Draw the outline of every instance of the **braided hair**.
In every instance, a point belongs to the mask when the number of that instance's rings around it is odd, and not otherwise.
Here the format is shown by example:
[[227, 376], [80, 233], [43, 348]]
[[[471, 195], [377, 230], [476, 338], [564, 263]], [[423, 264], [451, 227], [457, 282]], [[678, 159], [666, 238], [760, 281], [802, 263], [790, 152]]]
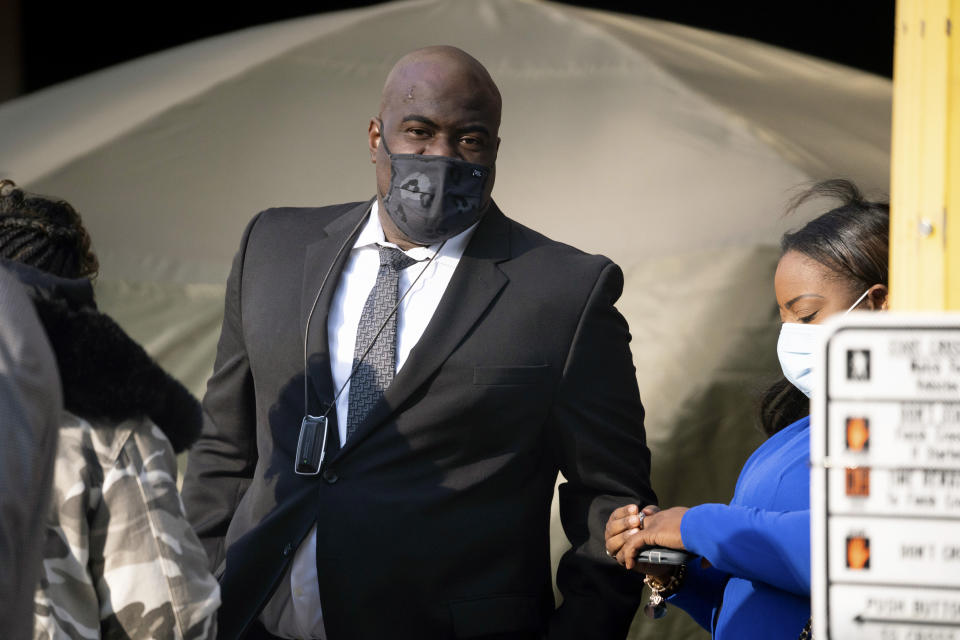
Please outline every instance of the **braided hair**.
[[65, 201], [26, 192], [9, 180], [0, 180], [0, 257], [23, 263], [59, 276], [69, 278], [95, 278], [100, 264], [91, 249], [91, 239], [83, 225], [79, 215], [70, 204]]

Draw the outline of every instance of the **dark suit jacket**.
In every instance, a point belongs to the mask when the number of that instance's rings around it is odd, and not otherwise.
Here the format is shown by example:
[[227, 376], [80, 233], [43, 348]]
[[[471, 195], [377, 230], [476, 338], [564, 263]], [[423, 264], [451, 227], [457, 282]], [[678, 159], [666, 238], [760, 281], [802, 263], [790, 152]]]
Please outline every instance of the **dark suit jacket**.
[[[328, 458], [320, 477], [298, 477], [292, 471], [303, 407], [303, 356], [306, 319], [324, 274], [333, 266], [307, 333], [310, 413], [318, 413], [333, 402], [326, 315], [358, 223], [369, 210], [370, 202], [319, 208], [275, 208], [259, 214], [247, 227], [228, 282], [224, 320], [214, 372], [204, 400], [206, 419], [203, 435], [191, 452], [183, 494], [191, 520], [222, 576], [221, 638], [239, 637], [263, 608], [312, 523], [318, 522], [318, 575], [326, 629], [331, 640], [466, 638], [528, 630], [558, 638], [623, 638], [639, 602], [639, 580], [603, 555], [603, 531], [610, 510], [626, 502], [654, 503], [640, 401], [625, 320], [612, 306], [622, 291], [622, 273], [614, 263], [555, 242], [516, 223], [492, 206], [477, 228], [426, 331], [378, 405], [345, 445]], [[568, 480], [560, 489], [562, 522], [574, 548], [561, 561], [558, 579], [564, 602], [555, 612], [551, 587], [549, 541], [550, 504], [558, 469]]]

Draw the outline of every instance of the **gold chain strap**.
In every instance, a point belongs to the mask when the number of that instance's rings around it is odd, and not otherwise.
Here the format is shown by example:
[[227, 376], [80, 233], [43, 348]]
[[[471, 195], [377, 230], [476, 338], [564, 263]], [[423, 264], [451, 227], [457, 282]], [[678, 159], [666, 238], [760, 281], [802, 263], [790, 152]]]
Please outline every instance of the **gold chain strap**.
[[644, 582], [651, 590], [651, 595], [648, 603], [644, 608], [645, 615], [652, 619], [658, 619], [666, 615], [666, 604], [665, 599], [677, 591], [681, 586], [686, 574], [686, 565], [680, 565], [679, 570], [670, 576], [666, 583], [660, 578], [648, 575], [644, 578]]

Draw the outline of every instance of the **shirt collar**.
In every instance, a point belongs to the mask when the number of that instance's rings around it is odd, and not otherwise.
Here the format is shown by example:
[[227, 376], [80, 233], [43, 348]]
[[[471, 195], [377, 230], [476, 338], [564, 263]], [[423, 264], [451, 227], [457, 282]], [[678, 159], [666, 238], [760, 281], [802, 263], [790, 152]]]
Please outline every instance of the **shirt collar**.
[[[372, 248], [376, 245], [397, 248], [395, 244], [386, 241], [379, 217], [379, 202], [376, 198], [372, 204], [371, 210], [367, 221], [361, 230], [353, 247], [354, 249], [367, 248]], [[457, 262], [462, 255], [479, 222], [479, 221], [462, 232], [450, 238], [443, 247], [442, 251], [437, 257], [437, 261], [441, 261], [445, 258], [451, 258]], [[415, 247], [405, 252], [410, 257], [419, 261], [430, 259], [436, 254], [442, 243], [437, 243], [424, 247]]]

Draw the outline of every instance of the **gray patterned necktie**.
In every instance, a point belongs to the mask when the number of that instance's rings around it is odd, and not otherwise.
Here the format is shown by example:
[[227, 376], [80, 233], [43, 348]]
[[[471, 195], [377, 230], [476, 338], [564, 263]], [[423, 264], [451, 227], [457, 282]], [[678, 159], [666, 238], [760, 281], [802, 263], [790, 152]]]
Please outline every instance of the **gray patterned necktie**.
[[[397, 248], [378, 246], [380, 263], [375, 284], [364, 305], [358, 327], [353, 363], [356, 372], [351, 379], [348, 400], [347, 439], [351, 436], [381, 397], [394, 378], [396, 366], [396, 341], [397, 313], [390, 315], [398, 300], [399, 272], [417, 262]], [[363, 355], [379, 331], [380, 335], [365, 357]], [[358, 368], [356, 363], [363, 361]]]

